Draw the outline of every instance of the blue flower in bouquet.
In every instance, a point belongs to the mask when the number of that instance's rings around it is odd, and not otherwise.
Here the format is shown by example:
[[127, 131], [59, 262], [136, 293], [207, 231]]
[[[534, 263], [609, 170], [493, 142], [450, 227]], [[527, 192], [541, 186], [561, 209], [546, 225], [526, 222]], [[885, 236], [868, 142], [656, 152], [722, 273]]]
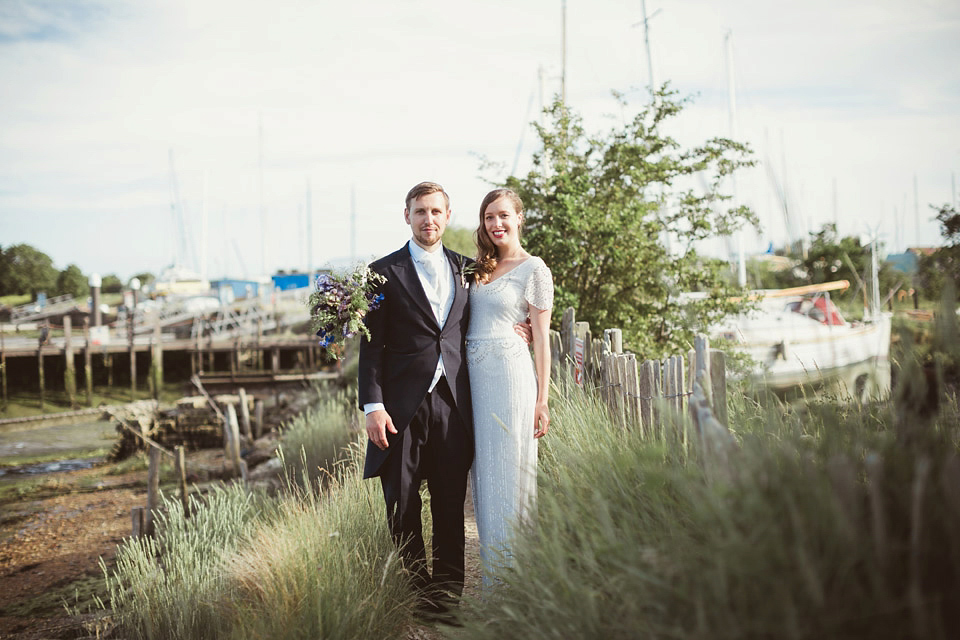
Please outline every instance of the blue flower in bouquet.
[[360, 332], [369, 340], [369, 332], [363, 322], [364, 317], [370, 312], [378, 309], [384, 298], [383, 294], [376, 292], [376, 288], [385, 281], [384, 277], [363, 266], [358, 266], [351, 275], [321, 274], [315, 279], [314, 290], [309, 299], [312, 323], [321, 347], [325, 348], [335, 358], [339, 358], [345, 340]]

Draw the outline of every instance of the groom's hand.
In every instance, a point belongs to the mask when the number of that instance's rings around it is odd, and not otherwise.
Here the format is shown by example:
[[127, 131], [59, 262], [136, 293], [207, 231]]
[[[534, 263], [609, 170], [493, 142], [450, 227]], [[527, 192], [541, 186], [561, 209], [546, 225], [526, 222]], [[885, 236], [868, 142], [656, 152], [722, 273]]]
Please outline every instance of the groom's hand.
[[516, 333], [521, 336], [528, 345], [532, 344], [533, 338], [532, 326], [530, 318], [528, 316], [524, 322], [515, 324], [514, 327]]
[[386, 436], [386, 430], [393, 434], [397, 434], [397, 431], [388, 413], [384, 410], [376, 410], [366, 415], [366, 430], [368, 437], [379, 449], [384, 450], [389, 446]]

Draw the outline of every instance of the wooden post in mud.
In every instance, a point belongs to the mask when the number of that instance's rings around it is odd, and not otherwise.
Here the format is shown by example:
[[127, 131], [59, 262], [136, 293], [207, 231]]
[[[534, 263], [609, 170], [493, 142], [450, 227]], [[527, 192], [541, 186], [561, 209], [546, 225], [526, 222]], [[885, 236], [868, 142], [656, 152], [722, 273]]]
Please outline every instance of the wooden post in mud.
[[237, 416], [236, 412], [232, 404], [227, 404], [227, 418], [224, 425], [226, 440], [225, 446], [226, 450], [226, 456], [231, 462], [234, 472], [242, 478], [244, 482], [247, 480], [247, 470], [246, 463], [240, 456], [239, 430]]
[[239, 398], [240, 422], [244, 436], [250, 441], [253, 441], [247, 395], [244, 388], [241, 387], [238, 392]]
[[103, 355], [103, 359], [104, 365], [106, 369], [107, 375], [107, 387], [112, 388], [114, 383], [113, 364], [113, 355], [106, 351]]
[[141, 506], [131, 508], [132, 532], [132, 538], [137, 539], [144, 535], [145, 527], [145, 509]]
[[88, 407], [93, 407], [93, 386], [91, 341], [89, 327], [89, 318], [84, 318], [84, 337], [85, 341], [84, 354], [85, 389], [86, 395], [86, 403]]
[[150, 446], [148, 456], [148, 467], [147, 500], [145, 518], [145, 534], [149, 536], [154, 534], [154, 511], [157, 507], [159, 502], [159, 490], [161, 450], [154, 446]]
[[208, 322], [207, 325], [207, 331], [208, 339], [207, 343], [208, 355], [208, 361], [206, 370], [210, 372], [214, 371], [215, 360], [214, 343], [214, 333]]
[[175, 446], [175, 472], [179, 486], [179, 490], [184, 517], [188, 518], [190, 514], [188, 495], [188, 488], [186, 478], [185, 451], [182, 445]]
[[41, 342], [38, 348], [38, 365], [39, 387], [39, 405], [42, 412], [44, 408], [45, 392], [44, 364], [43, 366], [43, 346]]
[[196, 360], [197, 360], [194, 373], [203, 373], [205, 368], [204, 355], [203, 331], [205, 324], [203, 320], [200, 320], [197, 332], [195, 353], [196, 351]]
[[65, 368], [64, 373], [64, 385], [69, 405], [71, 409], [77, 409], [76, 394], [76, 378], [74, 362], [74, 353], [72, 345], [72, 321], [70, 315], [65, 315], [63, 318]]
[[7, 384], [6, 358], [4, 340], [4, 334], [2, 330], [0, 330], [0, 387], [2, 387], [2, 406], [0, 406], [0, 410], [6, 412], [8, 405]]
[[264, 430], [264, 426], [263, 422], [264, 418], [264, 404], [262, 399], [255, 399], [254, 404], [254, 415], [255, 419], [254, 426], [254, 435], [255, 439], [259, 439], [262, 435]]
[[257, 319], [256, 352], [255, 367], [257, 371], [262, 371], [264, 367], [264, 362], [263, 351], [261, 347], [261, 344], [263, 336], [263, 327], [262, 318], [258, 315]]
[[159, 321], [154, 327], [152, 342], [151, 357], [151, 382], [153, 390], [153, 396], [155, 400], [159, 400], [161, 390], [163, 382], [163, 350], [161, 330]]
[[134, 330], [135, 324], [135, 304], [134, 311], [128, 314], [128, 327], [130, 374], [130, 395], [132, 401], [136, 396], [136, 363], [135, 334]]

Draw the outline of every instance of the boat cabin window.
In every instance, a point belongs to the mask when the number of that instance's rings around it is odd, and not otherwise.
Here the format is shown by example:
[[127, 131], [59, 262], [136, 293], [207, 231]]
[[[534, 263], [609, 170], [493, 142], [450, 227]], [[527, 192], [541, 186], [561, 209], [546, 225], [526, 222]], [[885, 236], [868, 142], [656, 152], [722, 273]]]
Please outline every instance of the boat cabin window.
[[827, 298], [823, 296], [817, 296], [810, 298], [804, 298], [787, 304], [787, 309], [795, 313], [799, 313], [828, 326], [837, 326], [846, 324], [840, 312], [834, 304]]

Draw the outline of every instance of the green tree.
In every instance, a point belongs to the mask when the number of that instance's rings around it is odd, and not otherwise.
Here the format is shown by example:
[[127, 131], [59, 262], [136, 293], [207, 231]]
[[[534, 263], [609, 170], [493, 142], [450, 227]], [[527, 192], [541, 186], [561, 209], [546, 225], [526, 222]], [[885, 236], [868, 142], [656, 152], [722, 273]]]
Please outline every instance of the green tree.
[[[839, 238], [835, 223], [827, 223], [818, 231], [810, 234], [811, 242], [806, 258], [802, 262], [802, 267], [807, 273], [809, 283], [816, 284], [841, 280], [848, 280], [852, 286], [851, 293], [864, 294], [857, 283], [863, 282], [867, 287], [871, 274], [871, 245], [863, 245], [858, 237], [850, 236]], [[906, 277], [898, 273], [887, 264], [881, 263], [879, 267], [880, 291], [882, 297], [899, 284], [905, 284]]]
[[925, 297], [932, 299], [940, 299], [946, 280], [953, 280], [955, 291], [960, 290], [960, 214], [955, 207], [946, 204], [939, 208], [936, 218], [941, 225], [941, 235], [946, 243], [930, 255], [921, 256], [918, 266], [918, 274], [919, 286]]
[[[604, 133], [590, 135], [584, 130], [580, 116], [558, 100], [546, 111], [548, 126], [534, 125], [544, 148], [533, 156], [533, 167], [526, 176], [508, 178], [505, 185], [519, 193], [526, 207], [526, 248], [551, 266], [555, 284], [554, 323], [568, 306], [575, 307], [578, 319], [588, 321], [596, 329], [620, 327], [628, 344], [648, 358], [691, 345], [693, 334], [738, 307], [728, 299], [735, 290], [729, 283], [729, 265], [702, 257], [695, 248], [698, 242], [717, 235], [731, 234], [746, 224], [756, 224], [756, 217], [746, 206], [730, 207], [730, 197], [721, 193], [725, 179], [740, 167], [753, 165], [747, 145], [723, 138], [714, 138], [685, 149], [663, 129], [689, 102], [664, 86], [653, 103], [647, 105], [634, 117]], [[698, 291], [710, 293], [693, 300], [685, 299], [681, 294]], [[705, 186], [699, 194], [692, 186], [702, 175]]]
[[58, 273], [53, 264], [51, 258], [44, 253], [27, 244], [16, 244], [0, 252], [0, 295], [21, 294], [28, 293], [35, 298], [38, 292], [45, 292], [52, 294], [55, 288]]
[[142, 272], [134, 275], [127, 283], [128, 287], [133, 278], [138, 278], [142, 287], [152, 282], [156, 279], [153, 273], [147, 272]]
[[477, 247], [474, 238], [474, 230], [463, 227], [452, 226], [448, 226], [445, 231], [443, 237], [443, 245], [447, 248], [472, 258], [476, 256], [477, 252]]
[[56, 293], [59, 295], [69, 294], [75, 298], [85, 298], [89, 292], [89, 287], [87, 278], [76, 264], [71, 264], [59, 273], [56, 283]]
[[101, 288], [101, 293], [121, 293], [123, 286], [123, 284], [119, 277], [114, 274], [109, 274], [102, 277]]

